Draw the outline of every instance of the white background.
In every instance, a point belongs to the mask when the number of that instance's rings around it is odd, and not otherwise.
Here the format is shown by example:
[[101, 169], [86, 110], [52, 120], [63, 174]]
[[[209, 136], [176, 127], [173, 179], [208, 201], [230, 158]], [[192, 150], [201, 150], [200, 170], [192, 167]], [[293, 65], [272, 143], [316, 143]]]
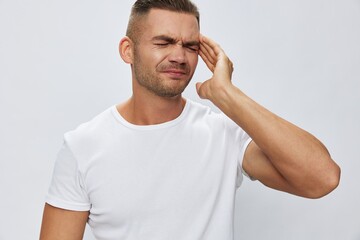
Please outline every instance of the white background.
[[[236, 210], [236, 240], [274, 239], [279, 240], [360, 240], [360, 164], [359, 160], [360, 86], [360, 0], [274, 0], [204, 1], [196, 0], [201, 12], [201, 32], [219, 42], [235, 64], [233, 82], [255, 100], [272, 111], [311, 132], [324, 142], [342, 170], [341, 184], [333, 193], [319, 200], [309, 200], [268, 189], [260, 184], [246, 179], [238, 192]], [[0, 214], [0, 240], [37, 239], [41, 221], [44, 199], [51, 177], [55, 156], [61, 145], [63, 134], [107, 108], [128, 98], [131, 92], [130, 67], [123, 63], [118, 55], [117, 48], [120, 38], [124, 35], [132, 1], [108, 0], [104, 1], [66, 0], [59, 1], [45, 0], [0, 0]], [[198, 100], [193, 83], [209, 78], [210, 73], [201, 62], [196, 73], [184, 96]], [[93, 239], [88, 230], [84, 239]]]

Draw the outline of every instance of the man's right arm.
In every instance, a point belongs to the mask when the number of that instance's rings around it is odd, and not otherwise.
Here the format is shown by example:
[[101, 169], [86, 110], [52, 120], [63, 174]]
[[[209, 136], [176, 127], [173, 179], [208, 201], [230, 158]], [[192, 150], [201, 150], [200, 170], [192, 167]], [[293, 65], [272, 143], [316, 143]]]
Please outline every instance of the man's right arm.
[[45, 204], [40, 235], [40, 240], [82, 240], [84, 233], [87, 220], [89, 215], [89, 211], [73, 211], [57, 208], [52, 206], [48, 204]]

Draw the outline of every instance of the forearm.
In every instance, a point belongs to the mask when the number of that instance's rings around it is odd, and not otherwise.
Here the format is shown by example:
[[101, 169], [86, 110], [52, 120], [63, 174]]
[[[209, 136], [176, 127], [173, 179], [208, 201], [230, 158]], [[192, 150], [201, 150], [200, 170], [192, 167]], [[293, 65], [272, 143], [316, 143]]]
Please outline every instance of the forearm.
[[266, 155], [274, 166], [290, 185], [297, 189], [309, 189], [317, 183], [329, 183], [329, 176], [334, 176], [328, 171], [336, 171], [338, 168], [331, 158], [325, 146], [316, 138], [307, 132], [272, 113], [248, 97], [240, 90], [232, 85], [227, 85], [217, 91], [210, 100], [251, 136], [254, 141]]
[[196, 84], [197, 91], [200, 97], [211, 101], [228, 116], [250, 135], [254, 141], [250, 146], [250, 151], [246, 150], [243, 165], [248, 173], [261, 181], [265, 184], [274, 188], [302, 196], [313, 198], [320, 197], [330, 192], [337, 186], [339, 179], [340, 169], [331, 158], [327, 150], [322, 143], [310, 134], [267, 110], [248, 97], [231, 83], [231, 78], [233, 69], [233, 65], [220, 46], [210, 39], [202, 36], [199, 54], [206, 64], [209, 70], [213, 72], [213, 77], [204, 82]]

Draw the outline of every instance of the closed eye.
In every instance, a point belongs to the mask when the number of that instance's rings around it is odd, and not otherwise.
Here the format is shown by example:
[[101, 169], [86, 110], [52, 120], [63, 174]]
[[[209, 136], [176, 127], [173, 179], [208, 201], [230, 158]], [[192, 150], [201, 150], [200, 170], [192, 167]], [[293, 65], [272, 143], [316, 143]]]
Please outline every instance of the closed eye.
[[193, 52], [198, 52], [199, 50], [199, 46], [198, 45], [194, 45], [190, 44], [192, 45], [186, 45], [186, 44], [182, 47], [184, 47], [190, 51]]
[[197, 41], [192, 41], [190, 42], [186, 42], [183, 44], [183, 48], [184, 47], [188, 49], [193, 52], [198, 52], [200, 48], [200, 43]]
[[194, 52], [200, 51], [198, 50], [200, 49], [196, 46], [187, 46], [186, 48]]
[[154, 43], [154, 45], [159, 46], [166, 46], [170, 44], [171, 43], [165, 42], [167, 43]]

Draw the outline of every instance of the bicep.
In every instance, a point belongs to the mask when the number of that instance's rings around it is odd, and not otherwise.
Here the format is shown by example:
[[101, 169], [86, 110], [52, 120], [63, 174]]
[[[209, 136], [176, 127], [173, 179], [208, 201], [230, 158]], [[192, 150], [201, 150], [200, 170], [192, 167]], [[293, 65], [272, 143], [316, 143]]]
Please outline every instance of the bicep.
[[274, 189], [291, 193], [294, 193], [286, 180], [274, 166], [268, 158], [264, 153], [257, 145], [253, 140], [247, 148], [245, 152], [242, 166], [245, 172], [251, 177], [258, 180], [265, 185]]
[[52, 206], [48, 204], [45, 204], [42, 223], [40, 236], [40, 240], [74, 240], [82, 240], [83, 236], [87, 220], [88, 220], [89, 212], [87, 211], [73, 211], [57, 208]]

